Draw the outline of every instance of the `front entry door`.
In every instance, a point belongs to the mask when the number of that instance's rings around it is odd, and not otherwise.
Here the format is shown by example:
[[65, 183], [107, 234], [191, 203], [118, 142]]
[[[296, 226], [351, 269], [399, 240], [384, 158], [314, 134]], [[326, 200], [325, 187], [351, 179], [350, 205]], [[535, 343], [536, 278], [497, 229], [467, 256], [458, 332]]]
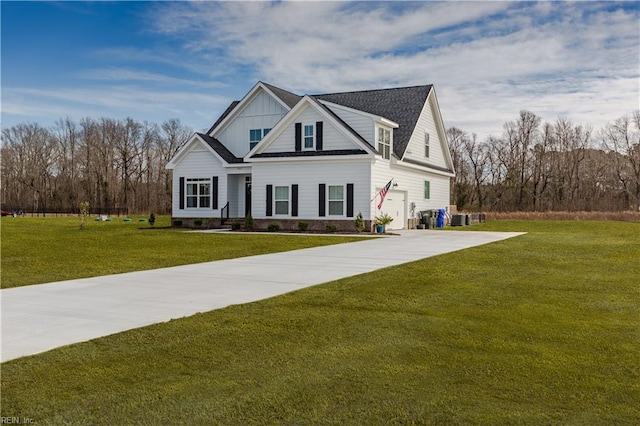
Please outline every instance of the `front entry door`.
[[245, 178], [245, 217], [251, 215], [251, 178], [250, 176]]

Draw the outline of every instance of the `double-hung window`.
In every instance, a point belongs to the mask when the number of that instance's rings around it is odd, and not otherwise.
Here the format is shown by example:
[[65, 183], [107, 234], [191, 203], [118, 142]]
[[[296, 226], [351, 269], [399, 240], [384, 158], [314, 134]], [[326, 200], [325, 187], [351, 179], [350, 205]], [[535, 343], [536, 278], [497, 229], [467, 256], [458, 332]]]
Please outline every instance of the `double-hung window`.
[[344, 186], [331, 186], [331, 184], [328, 188], [328, 205], [329, 215], [333, 215], [342, 216], [344, 213]]
[[250, 149], [252, 149], [260, 142], [262, 138], [268, 134], [271, 129], [269, 128], [265, 128], [263, 129], [250, 129], [249, 134], [249, 139]]
[[430, 199], [430, 182], [428, 181], [424, 181], [424, 199]]
[[289, 186], [275, 186], [275, 214], [280, 215], [289, 215]]
[[378, 150], [380, 155], [385, 159], [390, 159], [391, 147], [391, 130], [379, 127], [378, 130]]
[[313, 149], [314, 147], [314, 125], [305, 125], [304, 128], [304, 149]]
[[209, 208], [211, 205], [211, 178], [186, 178], [186, 208]]

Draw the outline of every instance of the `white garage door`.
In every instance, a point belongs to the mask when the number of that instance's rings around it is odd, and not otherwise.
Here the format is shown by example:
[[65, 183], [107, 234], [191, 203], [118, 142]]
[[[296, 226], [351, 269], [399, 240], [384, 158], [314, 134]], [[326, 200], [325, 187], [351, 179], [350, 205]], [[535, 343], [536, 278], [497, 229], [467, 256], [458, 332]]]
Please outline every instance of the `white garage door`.
[[388, 191], [381, 209], [382, 214], [387, 213], [394, 219], [386, 228], [391, 230], [396, 229], [404, 229], [406, 226], [405, 192], [397, 191]]

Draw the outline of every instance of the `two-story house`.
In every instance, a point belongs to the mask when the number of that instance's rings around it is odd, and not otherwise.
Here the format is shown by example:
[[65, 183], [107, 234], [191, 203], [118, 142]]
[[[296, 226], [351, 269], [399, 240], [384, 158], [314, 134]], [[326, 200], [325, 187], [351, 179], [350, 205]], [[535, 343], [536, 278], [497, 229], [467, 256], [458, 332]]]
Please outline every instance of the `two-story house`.
[[[269, 223], [278, 223], [282, 229], [296, 229], [299, 222], [309, 222], [309, 229], [324, 230], [329, 222], [339, 229], [352, 230], [359, 212], [370, 227], [375, 217], [387, 213], [395, 219], [387, 229], [403, 229], [417, 212], [428, 209], [448, 208], [450, 181], [455, 173], [435, 92], [431, 85], [301, 96], [259, 81], [240, 101], [234, 101], [206, 133], [195, 133], [181, 148], [166, 167], [173, 170], [173, 220], [180, 220], [188, 226], [198, 219], [219, 219], [223, 216], [239, 218], [251, 215], [257, 228], [266, 228]], [[383, 202], [380, 192], [391, 182]]]

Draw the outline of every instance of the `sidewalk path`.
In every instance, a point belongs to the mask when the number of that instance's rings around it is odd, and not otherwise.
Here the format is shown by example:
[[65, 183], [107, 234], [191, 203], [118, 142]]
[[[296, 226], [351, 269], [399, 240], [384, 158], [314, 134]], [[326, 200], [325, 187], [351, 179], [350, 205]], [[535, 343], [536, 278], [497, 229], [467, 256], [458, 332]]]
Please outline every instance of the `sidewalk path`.
[[128, 330], [233, 305], [251, 302], [346, 277], [517, 236], [522, 233], [461, 231], [436, 231], [414, 230], [400, 231], [401, 235], [342, 244], [204, 263], [6, 289], [0, 291], [1, 315], [1, 362]]

